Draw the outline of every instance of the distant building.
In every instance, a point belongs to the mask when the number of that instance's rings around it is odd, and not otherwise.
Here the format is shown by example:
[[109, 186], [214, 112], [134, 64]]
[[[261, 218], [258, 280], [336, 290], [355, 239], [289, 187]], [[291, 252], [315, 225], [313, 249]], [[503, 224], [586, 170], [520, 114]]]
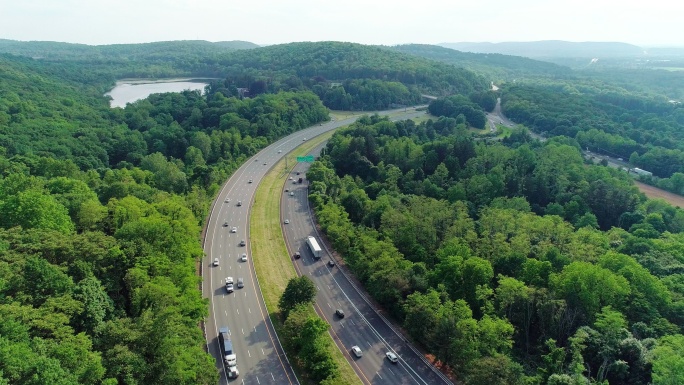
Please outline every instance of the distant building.
[[250, 97], [249, 96], [249, 89], [247, 88], [237, 88], [238, 94], [240, 98]]

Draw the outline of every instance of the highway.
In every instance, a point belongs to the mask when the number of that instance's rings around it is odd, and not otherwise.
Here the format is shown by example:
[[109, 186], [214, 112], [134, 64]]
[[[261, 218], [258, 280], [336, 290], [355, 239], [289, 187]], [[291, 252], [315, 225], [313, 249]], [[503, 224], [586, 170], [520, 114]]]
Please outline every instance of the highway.
[[[418, 351], [404, 341], [403, 337], [394, 330], [386, 320], [377, 313], [366, 298], [366, 294], [359, 290], [343, 269], [338, 266], [338, 260], [333, 267], [327, 263], [331, 258], [313, 224], [313, 215], [308, 204], [306, 174], [309, 165], [305, 163], [297, 164], [284, 183], [281, 206], [281, 220], [290, 256], [299, 251], [302, 258], [293, 261], [299, 274], [309, 276], [318, 288], [316, 303], [317, 312], [332, 326], [330, 332], [341, 351], [343, 351], [362, 381], [367, 384], [452, 384], [449, 380], [431, 367]], [[315, 260], [305, 240], [308, 235], [316, 237], [323, 250], [321, 260]], [[398, 364], [392, 364], [384, 357], [387, 350], [398, 354], [399, 360]], [[351, 353], [350, 348], [356, 345], [362, 349], [363, 356], [358, 358]], [[343, 319], [334, 314], [337, 309], [341, 309], [345, 315]], [[321, 146], [311, 153], [317, 155], [320, 151]], [[302, 184], [297, 183], [300, 177], [305, 178]]]
[[[257, 186], [271, 166], [306, 140], [328, 131], [353, 122], [357, 117], [347, 119], [329, 122], [296, 132], [264, 148], [238, 168], [222, 187], [211, 209], [203, 241], [205, 255], [201, 268], [203, 280], [202, 287], [203, 297], [209, 299], [209, 314], [205, 322], [205, 335], [209, 352], [215, 359], [217, 369], [220, 373], [220, 384], [231, 382], [243, 384], [299, 384], [285, 355], [268, 316], [251, 259], [249, 231], [249, 214]], [[233, 347], [237, 356], [238, 380], [228, 379], [226, 368], [221, 357], [218, 336], [218, 328], [229, 327]], [[244, 279], [244, 288], [235, 288], [234, 293], [228, 293], [225, 286], [227, 277], [232, 277], [236, 283], [239, 278]], [[383, 115], [403, 114], [400, 110], [378, 112]], [[416, 116], [424, 113], [409, 109], [407, 114]], [[240, 261], [240, 255], [247, 254], [247, 262]], [[214, 258], [218, 258], [218, 266], [213, 265]], [[245, 246], [240, 246], [240, 240], [245, 240]]]

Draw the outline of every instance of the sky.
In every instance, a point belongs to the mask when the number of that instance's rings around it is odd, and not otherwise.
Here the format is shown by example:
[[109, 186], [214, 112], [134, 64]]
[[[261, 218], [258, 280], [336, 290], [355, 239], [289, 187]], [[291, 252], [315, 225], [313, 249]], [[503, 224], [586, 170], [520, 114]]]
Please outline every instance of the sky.
[[240, 40], [265, 45], [304, 41], [342, 41], [370, 44], [392, 45], [412, 43], [431, 44], [450, 42], [494, 42], [547, 40], [624, 42], [644, 47], [657, 46], [684, 46], [684, 1], [670, 0], [438, 0], [407, 1], [403, 0], [239, 0], [0, 0], [0, 39], [54, 41], [97, 45], [179, 40], [231, 41]]

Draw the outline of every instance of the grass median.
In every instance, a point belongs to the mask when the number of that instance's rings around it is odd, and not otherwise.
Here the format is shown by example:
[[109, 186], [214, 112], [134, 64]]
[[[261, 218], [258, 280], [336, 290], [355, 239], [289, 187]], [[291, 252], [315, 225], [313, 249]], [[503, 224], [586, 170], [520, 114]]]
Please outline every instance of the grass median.
[[[250, 232], [252, 260], [254, 264], [263, 296], [276, 332], [280, 333], [283, 325], [278, 312], [278, 302], [290, 279], [298, 277], [286, 247], [280, 221], [280, 207], [282, 188], [291, 168], [296, 164], [296, 157], [305, 155], [318, 145], [331, 137], [334, 131], [324, 134], [311, 139], [286, 156], [288, 162], [284, 159], [275, 164], [259, 184], [251, 211]], [[340, 369], [342, 384], [361, 384], [360, 380], [334, 342], [330, 338], [331, 354]], [[301, 377], [301, 368], [296, 367], [292, 361], [298, 376]]]

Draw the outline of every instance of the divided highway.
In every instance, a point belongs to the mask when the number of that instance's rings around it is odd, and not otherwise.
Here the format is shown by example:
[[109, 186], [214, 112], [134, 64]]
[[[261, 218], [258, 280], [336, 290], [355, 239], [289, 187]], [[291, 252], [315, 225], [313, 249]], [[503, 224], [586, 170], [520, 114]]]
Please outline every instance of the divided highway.
[[[221, 384], [232, 382], [244, 384], [299, 384], [278, 340], [268, 316], [251, 259], [249, 231], [249, 214], [258, 184], [272, 165], [303, 142], [325, 132], [353, 122], [356, 117], [330, 122], [294, 133], [266, 147], [243, 164], [222, 187], [211, 210], [204, 239], [205, 257], [202, 262], [203, 296], [209, 299], [209, 314], [205, 322], [205, 331], [208, 349], [215, 359]], [[239, 373], [237, 380], [229, 379], [226, 365], [221, 357], [218, 330], [223, 327], [229, 328], [234, 351], [237, 356], [237, 366]], [[390, 371], [409, 370], [405, 361], [401, 360], [399, 365], [378, 373], [378, 377], [392, 378]], [[424, 114], [410, 109], [405, 115], [399, 110], [379, 112], [384, 115], [394, 114], [403, 118]], [[236, 286], [231, 294], [226, 289], [226, 277], [232, 277]], [[346, 322], [357, 322], [351, 303], [347, 305], [350, 317]], [[407, 376], [402, 374], [395, 377], [403, 379], [392, 383], [414, 383], [403, 381]], [[404, 359], [406, 346], [396, 352]], [[241, 277], [245, 287], [239, 288], [236, 284]], [[419, 381], [415, 383], [437, 384], [444, 382]], [[363, 300], [353, 297], [354, 305]], [[363, 356], [369, 363], [375, 359]], [[247, 255], [246, 261], [242, 261], [242, 253]], [[363, 349], [372, 355], [364, 344]], [[214, 266], [215, 258], [219, 263]], [[243, 239], [246, 245], [240, 245]]]

